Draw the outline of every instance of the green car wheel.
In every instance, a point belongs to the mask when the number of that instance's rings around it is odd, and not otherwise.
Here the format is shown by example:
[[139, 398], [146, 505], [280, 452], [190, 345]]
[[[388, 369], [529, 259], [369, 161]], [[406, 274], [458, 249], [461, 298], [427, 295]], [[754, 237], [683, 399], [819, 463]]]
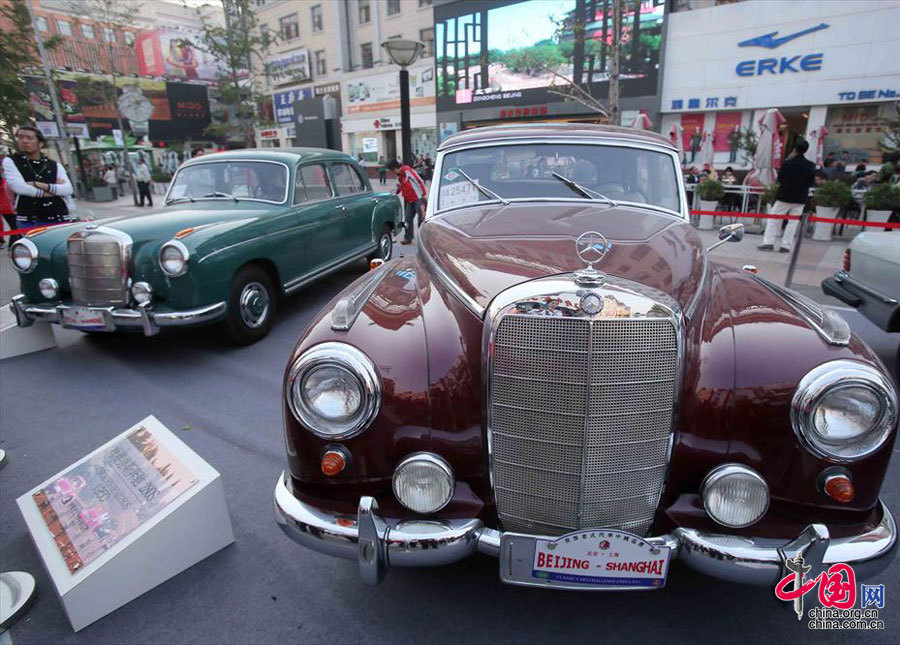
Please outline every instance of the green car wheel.
[[265, 270], [258, 266], [250, 265], [239, 269], [232, 282], [225, 323], [225, 329], [231, 340], [238, 344], [247, 345], [254, 343], [267, 335], [273, 323], [277, 304], [277, 295], [273, 287], [271, 279]]

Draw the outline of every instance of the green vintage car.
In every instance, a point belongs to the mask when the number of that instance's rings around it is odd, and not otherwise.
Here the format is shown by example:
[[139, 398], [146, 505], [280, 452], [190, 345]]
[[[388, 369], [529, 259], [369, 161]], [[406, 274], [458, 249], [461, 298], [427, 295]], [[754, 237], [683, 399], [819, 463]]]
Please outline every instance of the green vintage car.
[[33, 230], [10, 247], [11, 260], [20, 277], [22, 294], [13, 297], [11, 306], [21, 327], [40, 319], [91, 333], [133, 329], [156, 335], [161, 327], [222, 323], [232, 340], [247, 345], [265, 336], [271, 328], [279, 296], [292, 293], [314, 280], [364, 257], [390, 259], [394, 232], [401, 222], [401, 203], [389, 192], [374, 192], [364, 172], [352, 157], [339, 152], [308, 147], [270, 150], [242, 150], [200, 157], [181, 166], [173, 179], [162, 210], [143, 216], [76, 223]]

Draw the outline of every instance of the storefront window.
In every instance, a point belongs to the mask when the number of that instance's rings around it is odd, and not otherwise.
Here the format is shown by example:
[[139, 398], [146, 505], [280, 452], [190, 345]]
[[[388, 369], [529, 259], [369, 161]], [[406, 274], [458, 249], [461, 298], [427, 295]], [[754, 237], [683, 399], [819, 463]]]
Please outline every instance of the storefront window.
[[824, 145], [825, 154], [834, 153], [835, 157], [847, 165], [861, 163], [881, 163], [883, 152], [879, 145], [885, 134], [885, 120], [893, 116], [894, 108], [892, 103], [873, 104], [833, 107], [828, 108], [826, 123], [828, 131]]
[[376, 163], [383, 154], [379, 152], [379, 146], [381, 133], [376, 131], [362, 132], [349, 135], [349, 139], [351, 154], [353, 157], [364, 162]]

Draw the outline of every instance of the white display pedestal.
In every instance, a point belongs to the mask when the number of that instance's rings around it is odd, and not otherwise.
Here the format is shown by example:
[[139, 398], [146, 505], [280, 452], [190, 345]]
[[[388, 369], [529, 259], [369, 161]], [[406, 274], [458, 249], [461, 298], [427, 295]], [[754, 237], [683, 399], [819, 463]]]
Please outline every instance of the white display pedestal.
[[[36, 547], [74, 630], [78, 631], [233, 542], [234, 538], [220, 475], [152, 415], [66, 469], [18, 498], [17, 503]], [[107, 550], [72, 574], [33, 497], [34, 493], [47, 489], [77, 466], [117, 444], [140, 427], [149, 430], [158, 444], [178, 459], [197, 481], [117, 541]]]
[[34, 322], [30, 327], [22, 328], [17, 326], [14, 314], [10, 311], [8, 306], [4, 304], [0, 308], [0, 360], [56, 347], [56, 343], [51, 324], [46, 322]]
[[[697, 228], [701, 230], [710, 230], [714, 228], [714, 215], [700, 215]], [[700, 206], [699, 210], [704, 211], [713, 211], [717, 209], [718, 203], [717, 201], [709, 201], [701, 199], [699, 202]]]
[[866, 221], [868, 222], [883, 223], [887, 222], [892, 212], [891, 210], [878, 210], [866, 209]]
[[[813, 232], [812, 239], [820, 241], [831, 241], [833, 229], [833, 224], [825, 222], [815, 222]], [[828, 219], [836, 219], [839, 209], [836, 207], [816, 206], [816, 216]]]

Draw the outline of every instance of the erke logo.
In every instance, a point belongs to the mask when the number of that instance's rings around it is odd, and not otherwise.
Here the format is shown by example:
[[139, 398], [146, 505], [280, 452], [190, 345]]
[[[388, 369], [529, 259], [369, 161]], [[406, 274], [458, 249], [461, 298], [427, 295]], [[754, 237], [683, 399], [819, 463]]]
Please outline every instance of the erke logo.
[[[735, 71], [740, 76], [760, 76], [767, 72], [774, 75], [785, 74], [786, 72], [817, 71], [822, 68], [823, 56], [822, 52], [803, 56], [796, 56], [743, 61], [736, 66]], [[771, 49], [775, 49], [788, 42], [807, 34], [829, 28], [829, 24], [821, 23], [815, 26], [795, 33], [780, 37], [776, 37], [779, 32], [775, 31], [737, 43], [739, 47], [751, 47], [756, 46]]]

